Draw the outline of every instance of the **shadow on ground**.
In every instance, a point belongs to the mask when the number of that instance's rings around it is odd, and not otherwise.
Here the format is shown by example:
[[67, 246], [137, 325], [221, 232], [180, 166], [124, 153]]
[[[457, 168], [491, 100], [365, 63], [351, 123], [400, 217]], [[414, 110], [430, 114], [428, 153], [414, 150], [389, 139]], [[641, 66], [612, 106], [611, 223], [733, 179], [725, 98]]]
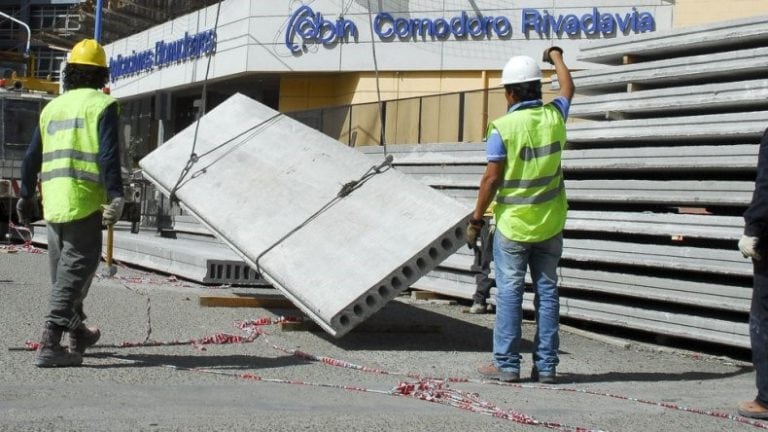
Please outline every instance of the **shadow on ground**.
[[[337, 346], [349, 351], [364, 350], [393, 350], [481, 352], [492, 352], [492, 329], [487, 327], [397, 301], [392, 301], [340, 339], [336, 339], [319, 329], [317, 334]], [[530, 343], [524, 340], [523, 351], [529, 351]]]
[[128, 368], [170, 366], [187, 369], [200, 368], [214, 368], [218, 370], [270, 369], [313, 363], [312, 361], [293, 356], [283, 356], [275, 358], [244, 355], [221, 355], [199, 356], [186, 356], [174, 354], [163, 355], [159, 354], [122, 354], [111, 352], [94, 352], [86, 354], [86, 357], [103, 358], [116, 361], [115, 363], [99, 365], [84, 365], [83, 367], [98, 369], [109, 369]]
[[691, 371], [678, 373], [660, 372], [611, 372], [596, 374], [560, 374], [559, 379], [560, 384], [575, 383], [619, 382], [638, 381], [654, 382], [671, 381], [699, 381], [717, 379], [723, 379], [753, 372], [753, 367], [743, 366], [738, 366], [733, 372], [718, 373]]

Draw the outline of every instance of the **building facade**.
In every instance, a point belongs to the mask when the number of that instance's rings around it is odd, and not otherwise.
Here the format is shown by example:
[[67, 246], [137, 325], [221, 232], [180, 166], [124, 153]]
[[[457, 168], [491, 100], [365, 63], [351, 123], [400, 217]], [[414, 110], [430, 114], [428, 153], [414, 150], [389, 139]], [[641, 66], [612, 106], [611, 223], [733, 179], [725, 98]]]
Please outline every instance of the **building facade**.
[[[565, 49], [567, 63], [575, 70], [598, 66], [579, 61], [579, 47], [598, 41], [626, 38], [691, 25], [768, 14], [768, 2], [749, 0], [718, 2], [687, 0], [595, 0], [591, 2], [556, 0], [547, 3], [516, 0], [336, 0], [294, 1], [226, 0], [113, 43], [106, 47], [112, 73], [111, 92], [125, 102], [127, 121], [123, 136], [137, 158], [163, 139], [193, 122], [202, 103], [207, 111], [237, 91], [325, 130], [351, 146], [395, 142], [463, 141], [481, 139], [486, 119], [504, 110], [498, 84], [501, 67], [511, 55], [525, 54], [538, 58], [546, 47], [557, 45]], [[386, 101], [386, 113], [380, 114], [379, 101]], [[465, 120], [468, 113], [483, 113], [470, 121]], [[429, 124], [413, 121], [413, 117], [430, 120]], [[542, 62], [546, 75], [553, 72]], [[301, 114], [314, 109], [313, 115]]]

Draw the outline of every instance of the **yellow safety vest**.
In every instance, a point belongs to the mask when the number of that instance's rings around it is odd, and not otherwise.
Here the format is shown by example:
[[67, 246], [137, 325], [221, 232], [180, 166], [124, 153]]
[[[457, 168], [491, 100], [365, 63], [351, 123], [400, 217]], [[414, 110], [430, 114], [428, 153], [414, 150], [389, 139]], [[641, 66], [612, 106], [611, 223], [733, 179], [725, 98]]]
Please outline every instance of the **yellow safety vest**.
[[99, 143], [98, 136], [98, 124], [101, 116], [105, 109], [116, 100], [98, 90], [82, 88], [69, 91], [49, 102], [42, 111], [39, 124], [42, 141], [43, 159], [41, 173], [41, 184], [43, 200], [44, 216], [47, 221], [57, 223], [69, 222], [87, 217], [99, 209], [107, 200], [106, 191], [101, 181], [98, 160]]
[[509, 239], [522, 242], [538, 242], [546, 240], [560, 233], [564, 228], [567, 211], [567, 204], [561, 166], [561, 154], [566, 142], [566, 131], [563, 117], [555, 106], [549, 104], [542, 106], [516, 110], [494, 121], [489, 125], [488, 134], [495, 128], [501, 136], [507, 154], [503, 182], [498, 190], [494, 212], [498, 230]]

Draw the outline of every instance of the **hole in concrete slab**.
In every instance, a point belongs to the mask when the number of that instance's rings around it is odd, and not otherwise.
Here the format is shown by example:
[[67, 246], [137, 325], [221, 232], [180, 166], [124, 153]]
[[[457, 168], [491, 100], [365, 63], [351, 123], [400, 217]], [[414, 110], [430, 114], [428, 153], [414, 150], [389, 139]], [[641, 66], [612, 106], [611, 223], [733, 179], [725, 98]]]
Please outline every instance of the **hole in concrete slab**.
[[447, 238], [443, 238], [441, 241], [441, 247], [445, 250], [451, 250], [453, 246], [453, 243]]
[[402, 268], [402, 272], [406, 279], [409, 279], [413, 277], [414, 273], [413, 269], [410, 267], [407, 266]]
[[368, 307], [374, 307], [376, 304], [376, 298], [372, 295], [368, 295], [367, 297], [366, 295], [365, 301]]
[[349, 317], [346, 315], [342, 315], [339, 319], [340, 324], [345, 327], [349, 325], [350, 321]]
[[431, 246], [428, 252], [428, 253], [431, 259], [435, 260], [439, 257], [439, 253], [437, 249]]
[[356, 304], [353, 308], [353, 312], [354, 312], [356, 316], [361, 317], [364, 315], [364, 310], [362, 306], [358, 304]]
[[393, 277], [391, 281], [391, 285], [392, 285], [394, 289], [398, 290], [401, 289], [402, 285], [402, 283], [399, 278], [395, 277]]
[[427, 264], [426, 261], [422, 258], [418, 258], [416, 261], [416, 263], [417, 267], [421, 270], [425, 270], [427, 268]]
[[456, 228], [454, 231], [454, 232], [456, 239], [461, 240], [464, 236], [464, 230], [460, 227], [456, 227]]
[[384, 297], [388, 297], [389, 295], [389, 291], [388, 287], [382, 285], [378, 288], [378, 292], [380, 296]]

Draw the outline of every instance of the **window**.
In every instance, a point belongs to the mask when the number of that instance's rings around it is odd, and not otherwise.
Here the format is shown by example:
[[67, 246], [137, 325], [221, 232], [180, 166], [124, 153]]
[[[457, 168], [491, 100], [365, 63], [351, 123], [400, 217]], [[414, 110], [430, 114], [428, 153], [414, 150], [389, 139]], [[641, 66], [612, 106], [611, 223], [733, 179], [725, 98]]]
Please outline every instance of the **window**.
[[35, 77], [42, 79], [47, 79], [49, 76], [54, 81], [59, 79], [59, 71], [62, 62], [66, 56], [66, 52], [52, 50], [41, 47], [33, 50], [36, 62], [35, 67]]
[[30, 21], [29, 25], [33, 31], [46, 31], [60, 33], [65, 33], [79, 30], [80, 26], [79, 17], [75, 10], [69, 5], [42, 5], [38, 6], [32, 6], [30, 12]]

